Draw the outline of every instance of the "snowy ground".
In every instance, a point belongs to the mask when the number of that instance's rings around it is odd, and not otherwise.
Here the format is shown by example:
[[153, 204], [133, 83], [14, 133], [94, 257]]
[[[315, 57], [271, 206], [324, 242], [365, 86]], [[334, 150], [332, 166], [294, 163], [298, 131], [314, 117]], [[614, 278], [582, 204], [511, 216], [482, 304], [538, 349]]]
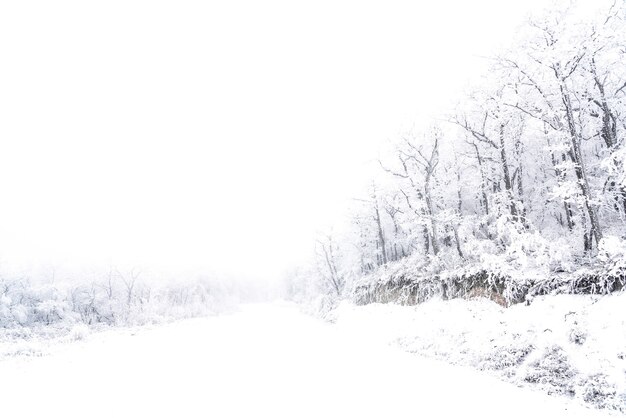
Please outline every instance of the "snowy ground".
[[435, 299], [416, 306], [401, 306], [393, 304], [372, 304], [358, 307], [345, 302], [326, 316], [344, 333], [357, 332], [373, 341], [395, 345], [406, 351], [458, 365], [469, 366], [520, 386], [525, 386], [559, 396], [565, 396], [595, 407], [622, 411], [626, 414], [626, 292], [607, 296], [561, 295], [537, 297], [530, 305], [520, 304], [504, 308], [487, 299], [468, 300], [460, 299], [445, 301]]
[[530, 416], [579, 417], [607, 416], [602, 413], [581, 408], [562, 398], [556, 398], [513, 386], [472, 370], [422, 358], [365, 338], [359, 333], [314, 319], [301, 313], [291, 304], [246, 305], [240, 312], [216, 317], [189, 320], [137, 331], [115, 331], [92, 334], [84, 340], [59, 346], [46, 356], [34, 358], [17, 357], [0, 362], [0, 412], [2, 416], [19, 417], [52, 416], [75, 417], [138, 417], [208, 416], [223, 417], [282, 417], [437, 416], [526, 417]]

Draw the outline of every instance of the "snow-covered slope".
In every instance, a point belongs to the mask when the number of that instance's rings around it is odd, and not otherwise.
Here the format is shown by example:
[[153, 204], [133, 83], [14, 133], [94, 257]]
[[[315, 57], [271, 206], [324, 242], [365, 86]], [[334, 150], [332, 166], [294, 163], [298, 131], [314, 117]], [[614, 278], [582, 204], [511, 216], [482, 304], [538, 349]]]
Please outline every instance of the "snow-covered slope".
[[435, 299], [416, 306], [402, 306], [391, 304], [374, 304], [359, 307], [345, 302], [328, 315], [344, 333], [362, 335], [374, 341], [394, 344], [409, 352], [459, 365], [470, 366], [521, 386], [528, 386], [553, 394], [574, 398], [579, 402], [602, 408], [626, 411], [626, 293], [604, 296], [572, 295], [538, 296], [530, 305], [520, 304], [504, 308], [487, 299], [442, 301]]
[[599, 412], [582, 409], [565, 399], [556, 398], [516, 387], [480, 373], [412, 355], [300, 313], [293, 304], [249, 305], [237, 313], [209, 318], [188, 320], [134, 332], [112, 331], [94, 334], [82, 341], [60, 347], [48, 356], [37, 358], [14, 358], [0, 362], [0, 409], [2, 416], [13, 417], [55, 416], [72, 417], [175, 417], [326, 417], [437, 416], [526, 417], [530, 416], [573, 417], [604, 416]]

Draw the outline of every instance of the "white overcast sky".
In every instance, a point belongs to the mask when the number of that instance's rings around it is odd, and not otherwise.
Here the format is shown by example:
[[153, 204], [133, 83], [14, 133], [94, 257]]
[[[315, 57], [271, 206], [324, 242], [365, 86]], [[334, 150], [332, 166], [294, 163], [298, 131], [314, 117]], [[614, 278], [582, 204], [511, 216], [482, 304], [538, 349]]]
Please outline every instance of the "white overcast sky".
[[0, 15], [0, 262], [5, 269], [40, 265], [60, 267], [103, 263], [169, 268], [210, 269], [233, 274], [271, 276], [309, 255], [314, 232], [341, 214], [347, 200], [360, 190], [382, 143], [413, 122], [446, 108], [481, 65], [480, 55], [487, 55], [508, 39], [527, 12], [544, 1], [462, 0], [436, 1], [154, 1], [21, 1], [1, 2]]

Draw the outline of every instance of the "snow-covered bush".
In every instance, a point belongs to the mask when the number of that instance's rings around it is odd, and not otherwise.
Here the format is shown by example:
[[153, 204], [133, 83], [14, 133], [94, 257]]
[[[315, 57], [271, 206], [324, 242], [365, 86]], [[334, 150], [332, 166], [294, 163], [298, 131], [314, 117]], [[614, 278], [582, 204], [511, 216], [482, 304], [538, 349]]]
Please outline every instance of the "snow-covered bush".
[[70, 330], [69, 334], [69, 338], [73, 341], [77, 341], [85, 339], [90, 333], [89, 327], [85, 324], [78, 324], [74, 326]]
[[602, 373], [596, 373], [592, 375], [579, 377], [577, 384], [579, 385], [579, 390], [577, 395], [585, 402], [600, 408], [619, 410], [624, 408], [626, 404], [626, 394], [618, 395], [616, 386], [608, 381], [606, 375]]
[[150, 286], [147, 282], [135, 281], [131, 285], [118, 277], [110, 277], [105, 280], [84, 284], [63, 283], [51, 284], [39, 284], [24, 280], [0, 280], [0, 329], [19, 329], [38, 328], [38, 334], [65, 332], [77, 338], [86, 335], [83, 331], [85, 326], [108, 325], [139, 325], [217, 313], [233, 306], [237, 301], [239, 290], [234, 286], [230, 287], [218, 280], [203, 278], [192, 281], [163, 283]]
[[[313, 268], [300, 268], [292, 271], [285, 275], [282, 292], [282, 296], [286, 299], [298, 303], [306, 313], [319, 317], [323, 317], [338, 305], [341, 299], [342, 295], [338, 295], [334, 290], [330, 288], [327, 279], [321, 275]], [[350, 276], [346, 275], [346, 279], [349, 280]]]
[[525, 368], [522, 379], [526, 382], [538, 385], [544, 390], [550, 393], [573, 396], [575, 392], [573, 388], [573, 377], [577, 374], [571, 365], [567, 355], [561, 347], [557, 345], [553, 345], [538, 353], [537, 358], [532, 360]]
[[598, 254], [598, 260], [602, 263], [603, 275], [610, 283], [607, 283], [607, 286], [615, 286], [621, 288], [624, 286], [626, 277], [626, 240], [613, 236], [607, 236], [600, 242]]

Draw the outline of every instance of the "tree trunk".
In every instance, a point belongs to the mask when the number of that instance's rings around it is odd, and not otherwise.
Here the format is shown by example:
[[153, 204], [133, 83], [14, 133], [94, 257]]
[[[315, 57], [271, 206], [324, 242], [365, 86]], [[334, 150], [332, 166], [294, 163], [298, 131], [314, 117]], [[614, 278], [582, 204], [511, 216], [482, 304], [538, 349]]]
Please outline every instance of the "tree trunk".
[[438, 240], [437, 225], [436, 220], [434, 214], [434, 210], [432, 202], [430, 188], [430, 183], [431, 175], [432, 174], [428, 173], [426, 179], [424, 188], [426, 204], [431, 226], [431, 238], [433, 251], [434, 255], [438, 254], [440, 250]]
[[387, 264], [386, 244], [384, 234], [383, 228], [382, 227], [378, 203], [376, 200], [374, 204], [375, 212], [375, 220], [377, 224], [378, 234], [381, 252], [381, 264]]
[[[609, 152], [612, 152], [618, 143], [617, 134], [617, 124], [615, 114], [612, 112], [607, 100], [605, 90], [604, 84], [600, 79], [597, 74], [595, 59], [591, 59], [591, 72], [594, 78], [594, 81], [599, 93], [599, 100], [595, 100], [596, 105], [600, 108], [602, 115], [602, 126], [600, 134], [605, 143]], [[622, 186], [618, 187], [615, 180], [610, 180], [609, 185], [610, 189], [613, 190], [619, 189], [619, 199], [617, 196], [615, 200], [621, 199], [622, 203], [621, 207], [626, 215], [626, 189]], [[617, 165], [615, 160], [613, 164]]]
[[585, 208], [588, 214], [591, 226], [591, 234], [598, 245], [602, 237], [602, 232], [597, 214], [595, 209], [591, 204], [591, 195], [586, 174], [585, 167], [580, 146], [580, 137], [575, 125], [574, 111], [571, 103], [571, 99], [564, 80], [561, 76], [557, 66], [555, 67], [555, 73], [559, 81], [559, 85], [562, 101], [565, 108], [566, 119], [570, 136], [571, 151], [570, 155], [575, 165], [575, 172], [584, 200]]
[[512, 216], [514, 220], [519, 221], [519, 217], [517, 211], [514, 199], [513, 189], [513, 185], [511, 179], [506, 153], [504, 139], [504, 132], [505, 124], [501, 123], [499, 127], [499, 140], [500, 156], [501, 164], [503, 172], [506, 195], [509, 202], [511, 216]]
[[[573, 219], [573, 214], [571, 206], [567, 201], [563, 202], [564, 208], [568, 228], [571, 232], [574, 226]], [[560, 184], [564, 181], [565, 173], [558, 167], [558, 163], [553, 153], [551, 151], [551, 159], [557, 180], [557, 183]], [[544, 135], [546, 136], [546, 140], [549, 147], [551, 146], [550, 139], [549, 141], [547, 128], [544, 122]], [[564, 154], [561, 154], [561, 160], [563, 163], [566, 159]]]
[[490, 212], [489, 207], [486, 188], [487, 188], [487, 184], [486, 177], [484, 171], [483, 165], [483, 161], [477, 145], [476, 143], [472, 143], [475, 149], [478, 164], [481, 177], [481, 187], [482, 197], [481, 206], [483, 206], [486, 215], [489, 215]]

